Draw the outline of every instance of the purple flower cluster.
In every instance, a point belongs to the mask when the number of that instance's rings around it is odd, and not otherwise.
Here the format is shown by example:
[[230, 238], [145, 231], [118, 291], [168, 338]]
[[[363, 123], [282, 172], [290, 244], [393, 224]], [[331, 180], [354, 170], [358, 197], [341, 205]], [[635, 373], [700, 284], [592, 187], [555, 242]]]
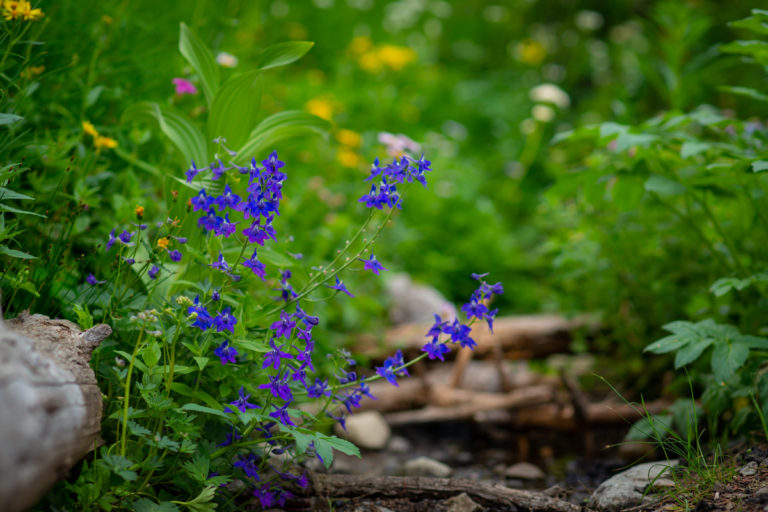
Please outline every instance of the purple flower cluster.
[[[264, 246], [267, 239], [277, 240], [273, 222], [275, 215], [280, 216], [279, 203], [282, 198], [282, 187], [287, 175], [279, 170], [286, 164], [278, 159], [277, 151], [273, 151], [260, 165], [254, 157], [249, 166], [242, 167], [235, 165], [227, 167], [218, 159], [207, 167], [198, 169], [193, 161], [185, 176], [190, 184], [197, 175], [210, 170], [213, 180], [217, 180], [228, 171], [235, 169], [241, 174], [248, 175], [248, 183], [245, 198], [233, 191], [229, 184], [225, 184], [223, 192], [217, 196], [209, 196], [205, 189], [201, 189], [190, 201], [193, 211], [199, 211], [202, 215], [198, 220], [198, 226], [205, 231], [224, 238], [228, 238], [239, 231], [248, 242]], [[263, 280], [266, 276], [266, 266], [258, 258], [255, 248], [251, 256], [241, 263], [255, 275]], [[220, 270], [236, 281], [240, 279], [220, 254], [219, 259], [209, 266]], [[235, 212], [243, 217], [241, 221], [229, 217]]]
[[234, 334], [234, 327], [237, 323], [237, 319], [231, 313], [231, 307], [227, 306], [222, 309], [214, 316], [209, 312], [207, 306], [201, 303], [199, 295], [194, 298], [194, 303], [187, 308], [187, 315], [195, 315], [193, 321], [192, 326], [196, 327], [203, 331], [207, 330], [210, 328], [215, 328], [216, 332], [228, 331]]
[[[422, 351], [426, 353], [430, 359], [444, 360], [444, 355], [450, 351], [446, 341], [457, 343], [463, 348], [467, 347], [473, 349], [477, 344], [470, 336], [471, 328], [469, 324], [462, 324], [456, 317], [453, 322], [443, 321], [439, 315], [435, 314], [435, 322], [429, 330], [426, 336], [432, 340], [423, 346]], [[492, 333], [493, 331], [493, 320], [498, 312], [498, 308], [490, 311], [486, 303], [495, 295], [500, 295], [504, 292], [501, 282], [491, 285], [487, 284], [483, 279], [487, 274], [471, 274], [474, 279], [481, 281], [480, 285], [472, 294], [469, 302], [463, 305], [461, 310], [465, 312], [468, 323], [473, 318], [480, 320], [486, 320]], [[449, 335], [449, 339], [441, 341], [440, 336], [444, 334]]]
[[362, 196], [358, 201], [365, 203], [366, 207], [370, 208], [383, 209], [384, 206], [402, 208], [401, 198], [397, 190], [397, 184], [416, 181], [427, 187], [425, 172], [431, 171], [431, 162], [422, 156], [417, 161], [405, 156], [401, 157], [399, 161], [396, 157], [390, 165], [380, 166], [379, 159], [375, 158], [369, 177], [364, 181], [380, 180], [377, 188], [376, 183], [372, 183], [369, 193]]

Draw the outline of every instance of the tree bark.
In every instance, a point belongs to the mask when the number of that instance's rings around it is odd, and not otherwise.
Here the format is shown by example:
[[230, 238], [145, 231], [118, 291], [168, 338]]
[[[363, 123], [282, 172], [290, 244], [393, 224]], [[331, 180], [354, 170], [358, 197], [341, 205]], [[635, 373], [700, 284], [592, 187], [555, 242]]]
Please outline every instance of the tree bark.
[[466, 479], [447, 479], [416, 477], [365, 477], [349, 475], [336, 475], [314, 474], [308, 489], [293, 488], [297, 495], [308, 496], [318, 496], [328, 498], [349, 498], [379, 496], [394, 498], [435, 499], [445, 499], [465, 492], [473, 500], [486, 507], [504, 506], [530, 511], [577, 512], [587, 512], [586, 508], [536, 492], [512, 489], [498, 484], [488, 484]]
[[93, 372], [89, 365], [91, 351], [112, 332], [109, 326], [101, 324], [83, 332], [74, 324], [65, 320], [52, 320], [45, 316], [24, 312], [17, 318], [4, 323], [0, 320], [0, 440], [0, 502], [5, 512], [17, 512], [29, 508], [57, 481], [64, 477], [68, 469], [95, 447], [101, 425], [102, 397]]

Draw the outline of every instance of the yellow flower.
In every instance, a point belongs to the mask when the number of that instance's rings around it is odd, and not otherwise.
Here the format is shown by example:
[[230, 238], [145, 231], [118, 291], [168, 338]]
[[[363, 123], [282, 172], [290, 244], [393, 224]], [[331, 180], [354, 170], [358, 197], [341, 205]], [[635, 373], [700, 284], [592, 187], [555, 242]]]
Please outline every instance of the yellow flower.
[[378, 56], [382, 63], [391, 69], [396, 71], [400, 70], [410, 63], [417, 59], [416, 53], [410, 48], [391, 45], [382, 45], [378, 51]]
[[340, 144], [351, 148], [355, 148], [360, 147], [362, 142], [362, 138], [360, 134], [354, 131], [346, 129], [340, 129], [336, 134], [336, 138]]
[[536, 65], [540, 63], [545, 59], [547, 52], [545, 47], [540, 43], [534, 40], [528, 39], [518, 44], [515, 48], [515, 54], [517, 58], [525, 64]]
[[162, 237], [164, 238], [159, 238], [156, 243], [158, 248], [162, 249], [166, 249], [169, 247], [170, 243], [170, 239], [167, 237]]
[[337, 157], [339, 161], [343, 166], [348, 167], [356, 167], [360, 164], [360, 159], [359, 155], [355, 152], [351, 150], [343, 148], [338, 151]]
[[376, 51], [371, 51], [363, 53], [359, 58], [358, 63], [361, 68], [368, 72], [375, 73], [381, 70], [383, 66], [383, 64]]
[[20, 73], [21, 77], [27, 79], [31, 79], [36, 76], [40, 74], [45, 70], [45, 66], [41, 65], [42, 66], [31, 66], [26, 68]]
[[98, 137], [99, 135], [95, 128], [93, 124], [88, 121], [83, 121], [82, 124], [82, 128], [85, 133], [94, 137]]
[[326, 99], [321, 98], [317, 97], [307, 102], [305, 106], [308, 111], [312, 114], [319, 117], [327, 120], [331, 120], [333, 113], [333, 106], [331, 102]]
[[143, 206], [139, 205], [138, 204], [135, 208], [135, 213], [138, 219], [140, 219], [144, 216], [144, 212], [145, 210]]
[[350, 44], [348, 48], [351, 53], [356, 54], [361, 54], [366, 52], [371, 49], [372, 45], [370, 38], [366, 36], [358, 36], [353, 39]]
[[102, 15], [101, 20], [102, 22], [106, 24], [110, 24], [113, 22], [113, 18], [111, 16], [104, 14], [106, 15]]
[[32, 9], [28, 0], [6, 0], [2, 4], [2, 14], [5, 20], [9, 21], [18, 19], [22, 19], [26, 21], [34, 21], [42, 18], [44, 14], [40, 8]]
[[114, 148], [118, 146], [118, 142], [112, 138], [96, 135], [94, 141], [94, 146], [99, 149], [103, 147], [110, 148]]

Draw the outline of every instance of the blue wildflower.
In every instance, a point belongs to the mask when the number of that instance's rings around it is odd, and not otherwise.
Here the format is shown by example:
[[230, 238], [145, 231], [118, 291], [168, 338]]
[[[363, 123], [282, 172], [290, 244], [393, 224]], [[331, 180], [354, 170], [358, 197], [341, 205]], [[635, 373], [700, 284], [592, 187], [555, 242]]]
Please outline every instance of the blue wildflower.
[[[260, 408], [260, 406], [253, 404], [249, 403], [248, 400], [251, 396], [250, 394], [245, 395], [244, 387], [241, 387], [239, 391], [239, 398], [234, 401], [229, 403], [229, 405], [232, 405], [242, 412], [245, 412], [249, 409]], [[231, 413], [236, 412], [229, 407], [225, 405], [224, 412]]]
[[229, 340], [226, 340], [218, 346], [214, 351], [214, 354], [219, 357], [222, 365], [226, 365], [228, 362], [233, 363], [237, 363], [236, 356], [238, 355], [238, 351], [233, 347], [229, 345]]
[[160, 268], [158, 266], [154, 265], [153, 265], [148, 272], [148, 275], [150, 279], [154, 280], [160, 272]]
[[181, 252], [177, 250], [171, 250], [173, 251], [168, 251], [168, 255], [171, 260], [175, 262], [177, 262], [181, 261], [182, 257], [183, 256]]
[[374, 254], [370, 254], [369, 259], [365, 260], [361, 258], [357, 259], [364, 262], [364, 270], [371, 270], [374, 274], [379, 275], [379, 271], [383, 270], [386, 271], [387, 269], [382, 266], [376, 258]]
[[99, 281], [96, 278], [93, 274], [89, 274], [86, 279], [86, 282], [91, 286], [103, 284], [107, 282], [106, 280]]
[[342, 281], [340, 281], [337, 275], [335, 279], [336, 283], [335, 285], [330, 285], [326, 284], [325, 286], [335, 290], [339, 291], [348, 295], [349, 296], [354, 298], [354, 295], [349, 292], [345, 286]]
[[216, 328], [217, 332], [227, 330], [234, 333], [234, 326], [237, 322], [237, 319], [232, 315], [230, 313], [231, 308], [227, 306], [213, 319], [213, 323]]

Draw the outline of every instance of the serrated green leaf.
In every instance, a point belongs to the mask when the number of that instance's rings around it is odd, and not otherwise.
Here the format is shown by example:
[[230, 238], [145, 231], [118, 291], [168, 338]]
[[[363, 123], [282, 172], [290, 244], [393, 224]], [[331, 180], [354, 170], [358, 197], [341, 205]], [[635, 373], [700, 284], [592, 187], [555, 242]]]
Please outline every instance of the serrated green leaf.
[[714, 341], [712, 338], [706, 338], [693, 343], [689, 343], [683, 346], [677, 351], [674, 364], [676, 370], [698, 359], [701, 355]]
[[196, 481], [203, 483], [207, 481], [210, 468], [210, 459], [204, 455], [196, 452], [191, 461], [187, 461], [183, 463], [183, 467], [192, 478]]
[[132, 503], [132, 509], [135, 512], [179, 512], [179, 508], [174, 503], [162, 501], [162, 502], [156, 503], [147, 498], [142, 498]]
[[158, 124], [161, 130], [173, 143], [181, 153], [186, 161], [195, 161], [200, 167], [209, 164], [207, 153], [207, 143], [201, 131], [186, 118], [170, 109], [151, 102], [140, 102], [129, 107], [123, 112], [122, 121], [138, 120], [148, 118], [154, 119]]
[[756, 9], [751, 12], [753, 12], [753, 16], [729, 22], [728, 25], [735, 28], [747, 29], [760, 34], [768, 34], [768, 21], [764, 15], [762, 15], [760, 10]]
[[728, 340], [717, 340], [711, 358], [711, 364], [715, 379], [719, 382], [727, 381], [735, 372], [739, 368], [743, 365], [749, 355], [749, 348], [746, 344], [733, 342]]
[[227, 141], [228, 148], [240, 148], [256, 125], [258, 110], [261, 102], [262, 88], [261, 72], [255, 71], [228, 79], [217, 93], [212, 105], [207, 127], [209, 138], [224, 137]]
[[14, 114], [6, 113], [0, 113], [0, 126], [13, 124], [23, 120], [24, 118], [20, 116]]
[[720, 278], [710, 288], [710, 292], [714, 294], [715, 296], [720, 297], [734, 289], [741, 290], [752, 284], [750, 279], [727, 278]]
[[207, 106], [210, 108], [219, 89], [220, 83], [220, 77], [219, 68], [209, 48], [204, 44], [200, 38], [189, 29], [187, 25], [182, 22], [180, 26], [179, 50], [184, 57], [199, 75], [204, 93], [206, 98]]
[[278, 142], [290, 138], [309, 135], [326, 135], [330, 125], [327, 121], [316, 116], [300, 111], [284, 111], [270, 116], [262, 121], [251, 133], [248, 139], [238, 152], [235, 158], [237, 162], [249, 161], [253, 157], [259, 159], [263, 152], [273, 150]]
[[644, 351], [649, 351], [653, 353], [660, 354], [667, 353], [676, 350], [689, 343], [693, 343], [699, 341], [702, 337], [697, 324], [681, 321], [678, 321], [665, 324], [662, 328], [674, 334], [665, 337], [650, 344], [644, 348]]
[[303, 56], [313, 47], [314, 43], [306, 41], [290, 41], [276, 44], [266, 48], [259, 56], [256, 64], [259, 69], [264, 70], [289, 64], [297, 60]]

